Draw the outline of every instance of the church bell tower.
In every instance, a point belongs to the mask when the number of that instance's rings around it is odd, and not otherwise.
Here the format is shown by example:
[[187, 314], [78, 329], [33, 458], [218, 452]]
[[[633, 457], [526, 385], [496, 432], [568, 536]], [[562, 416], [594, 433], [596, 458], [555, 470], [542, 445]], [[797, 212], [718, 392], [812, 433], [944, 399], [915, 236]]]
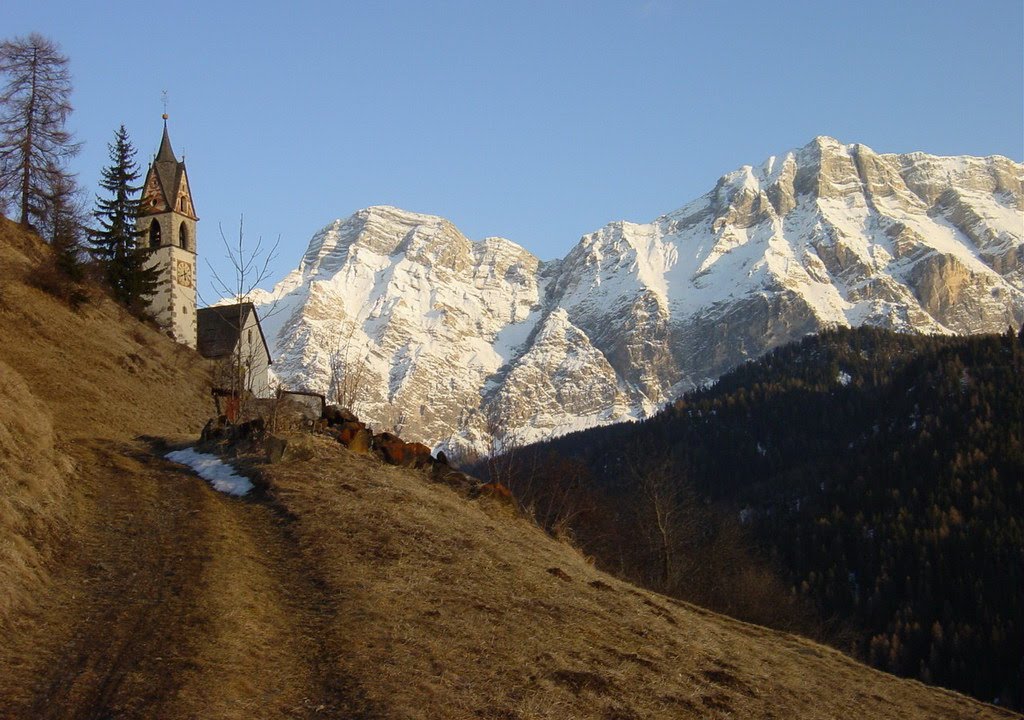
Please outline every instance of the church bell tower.
[[159, 280], [150, 307], [159, 325], [178, 342], [195, 349], [197, 344], [196, 297], [196, 230], [198, 219], [195, 212], [184, 161], [178, 161], [173, 152], [167, 128], [167, 115], [163, 114], [164, 128], [159, 150], [146, 175], [137, 221], [137, 229], [141, 233], [139, 241], [152, 249], [150, 264], [159, 267]]

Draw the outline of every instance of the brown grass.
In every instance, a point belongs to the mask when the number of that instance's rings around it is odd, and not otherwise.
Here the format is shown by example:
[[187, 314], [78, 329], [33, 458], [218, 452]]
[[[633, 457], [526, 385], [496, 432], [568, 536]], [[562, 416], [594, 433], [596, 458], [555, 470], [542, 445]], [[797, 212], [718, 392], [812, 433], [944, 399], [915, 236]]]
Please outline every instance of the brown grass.
[[271, 493], [296, 519], [296, 532], [308, 561], [316, 563], [337, 606], [330, 643], [341, 673], [356, 678], [369, 703], [384, 718], [688, 718], [721, 717], [834, 718], [861, 715], [877, 718], [999, 717], [1003, 714], [963, 697], [876, 672], [831, 649], [797, 637], [740, 622], [636, 588], [597, 571], [579, 553], [496, 505], [472, 502], [414, 472], [385, 467], [327, 445], [316, 460], [286, 462], [268, 471]]
[[132, 318], [93, 288], [93, 301], [77, 310], [35, 286], [34, 275], [45, 263], [50, 249], [36, 237], [0, 217], [0, 443], [0, 589], [0, 632], [9, 627], [15, 609], [30, 610], [48, 581], [47, 566], [65, 546], [82, 498], [76, 487], [76, 444], [93, 437], [124, 438], [147, 434], [169, 434], [196, 431], [210, 411], [204, 388], [205, 362]]
[[92, 301], [76, 310], [32, 285], [31, 278], [48, 249], [39, 239], [22, 232], [16, 225], [0, 218], [0, 276], [3, 280], [3, 292], [0, 298], [0, 359], [20, 374], [34, 396], [50, 411], [59, 434], [58, 443], [67, 444], [81, 437], [127, 438], [145, 434], [160, 435], [197, 432], [214, 409], [209, 397], [209, 367], [196, 353], [169, 340], [153, 328], [139, 322], [92, 287]]
[[69, 507], [62, 501], [71, 468], [69, 458], [55, 449], [55, 434], [49, 413], [32, 395], [23, 379], [9, 366], [0, 360], [0, 505], [0, 533], [6, 542], [0, 543], [0, 586], [5, 590], [0, 595], [0, 630], [10, 625], [14, 609], [32, 598], [34, 590], [42, 586], [46, 579], [45, 566], [56, 544], [46, 541], [66, 535]]

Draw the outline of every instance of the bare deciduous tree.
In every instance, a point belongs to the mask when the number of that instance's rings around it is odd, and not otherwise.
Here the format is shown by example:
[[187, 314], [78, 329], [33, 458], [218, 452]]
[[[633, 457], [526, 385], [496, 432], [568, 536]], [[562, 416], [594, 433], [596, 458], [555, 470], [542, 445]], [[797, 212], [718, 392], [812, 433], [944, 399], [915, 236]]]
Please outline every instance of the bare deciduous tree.
[[330, 366], [330, 373], [328, 394], [339, 406], [358, 413], [357, 406], [365, 393], [365, 388], [367, 364], [365, 355], [353, 346], [353, 340], [359, 327], [353, 320], [346, 334], [338, 343], [332, 352], [329, 360]]
[[653, 463], [642, 464], [637, 450], [637, 459], [627, 458], [627, 465], [640, 492], [640, 501], [637, 505], [639, 530], [647, 536], [648, 551], [654, 564], [652, 582], [660, 591], [673, 592], [684, 571], [681, 562], [684, 558], [682, 545], [693, 537], [695, 533], [688, 510], [694, 503], [689, 487], [676, 476], [677, 469], [669, 459], [663, 458]]
[[514, 430], [509, 429], [511, 424], [501, 411], [493, 409], [487, 415], [486, 426], [487, 440], [486, 461], [487, 473], [490, 481], [500, 483], [510, 488], [517, 482], [517, 462], [518, 450], [523, 444], [516, 435]]
[[[225, 279], [209, 264], [215, 289], [222, 299], [229, 299], [236, 305], [238, 314], [236, 320], [239, 333], [239, 340], [224, 373], [227, 387], [235, 397], [239, 397], [239, 413], [243, 414], [247, 396], [252, 394], [252, 368], [256, 361], [256, 351], [253, 343], [243, 343], [242, 334], [244, 328], [246, 308], [245, 304], [251, 302], [253, 292], [270, 277], [270, 266], [276, 258], [280, 237], [270, 247], [265, 246], [261, 236], [257, 238], [255, 245], [250, 247], [246, 245], [244, 234], [244, 217], [240, 216], [236, 241], [230, 243], [221, 227], [219, 227], [220, 235], [226, 251], [226, 256], [233, 269], [233, 277]], [[276, 302], [263, 315], [263, 319], [272, 316], [276, 309]]]
[[67, 161], [79, 151], [81, 144], [75, 143], [65, 124], [73, 108], [70, 103], [71, 85], [67, 56], [62, 55], [57, 44], [41, 35], [34, 33], [25, 38], [20, 37], [0, 43], [0, 75], [6, 76], [6, 83], [0, 94], [0, 194], [2, 206], [12, 202], [17, 206], [20, 224], [32, 226], [47, 234], [52, 221], [50, 200], [58, 183], [74, 180], [66, 169]]

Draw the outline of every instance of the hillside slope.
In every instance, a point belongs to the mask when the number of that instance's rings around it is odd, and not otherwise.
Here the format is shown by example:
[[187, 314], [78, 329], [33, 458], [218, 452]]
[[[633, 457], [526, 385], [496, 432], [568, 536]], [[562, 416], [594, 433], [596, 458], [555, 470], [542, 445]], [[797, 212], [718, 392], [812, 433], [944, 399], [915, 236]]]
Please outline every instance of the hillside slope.
[[836, 718], [858, 715], [875, 718], [1009, 717], [1006, 713], [960, 696], [873, 671], [834, 650], [791, 635], [743, 623], [631, 586], [595, 569], [585, 557], [500, 506], [468, 502], [447, 488], [427, 484], [422, 476], [342, 453], [327, 442], [314, 448], [309, 459], [272, 467], [269, 477], [275, 498], [296, 517], [295, 530], [303, 555], [320, 566], [328, 595], [339, 600], [331, 626], [341, 653], [336, 660], [347, 676], [359, 678], [362, 697], [373, 716], [411, 718], [707, 718], [711, 717]]
[[[964, 337], [908, 335], [867, 328], [833, 330], [780, 348], [723, 376], [714, 386], [687, 394], [663, 412], [643, 422], [594, 429], [518, 451], [510, 462], [525, 483], [506, 480], [528, 503], [544, 508], [542, 493], [558, 498], [559, 488], [577, 498], [567, 506], [581, 507], [589, 497], [597, 510], [576, 515], [568, 522], [578, 542], [605, 566], [668, 593], [736, 614], [735, 583], [721, 594], [718, 581], [741, 565], [714, 549], [756, 547], [740, 556], [766, 560], [780, 591], [774, 601], [748, 608], [744, 618], [791, 628], [794, 615], [774, 614], [791, 597], [812, 604], [819, 622], [842, 626], [830, 641], [883, 669], [1019, 708], [1024, 706], [1024, 629], [1021, 625], [1024, 542], [1020, 521], [1024, 505], [1024, 335], [1010, 333]], [[658, 524], [649, 503], [652, 489], [672, 519], [667, 550], [648, 529]], [[538, 458], [563, 457], [574, 472], [548, 471]], [[508, 473], [507, 462], [498, 459], [491, 466]]]
[[199, 429], [211, 410], [207, 364], [192, 351], [169, 340], [153, 328], [137, 321], [119, 306], [98, 294], [76, 312], [35, 285], [45, 271], [48, 248], [35, 236], [22, 232], [14, 223], [0, 219], [0, 360], [21, 376], [56, 421], [64, 444], [81, 437], [129, 438], [136, 435], [178, 433]]
[[204, 367], [192, 356], [98, 300], [80, 313], [71, 313], [27, 284], [42, 249], [2, 224], [0, 240], [4, 342], [0, 343], [0, 449], [2, 585], [13, 597], [0, 621], [0, 718], [323, 718], [565, 718], [846, 717], [856, 712], [879, 718], [1008, 717], [996, 708], [873, 671], [832, 650], [804, 640], [739, 622], [632, 587], [595, 570], [582, 555], [490, 500], [471, 501], [417, 472], [384, 467], [317, 436], [293, 435], [285, 462], [264, 468], [260, 494], [243, 500], [218, 494], [189, 472], [162, 459], [163, 441], [139, 433], [176, 437], [196, 429], [206, 412]]
[[195, 354], [135, 320], [93, 289], [91, 301], [75, 312], [36, 286], [48, 275], [48, 249], [35, 237], [0, 219], [0, 516], [0, 718], [163, 718], [350, 717], [343, 684], [320, 661], [324, 608], [329, 606], [308, 568], [304, 568], [277, 512], [265, 504], [231, 501], [179, 467], [160, 459], [162, 438], [194, 437], [212, 411], [208, 365]]
[[46, 579], [46, 559], [65, 543], [76, 513], [83, 508], [82, 492], [76, 485], [79, 459], [76, 452], [82, 443], [98, 437], [121, 440], [144, 434], [170, 434], [196, 431], [211, 410], [205, 364], [197, 356], [127, 315], [120, 307], [96, 294], [93, 300], [76, 311], [38, 287], [49, 274], [48, 249], [36, 236], [22, 232], [16, 225], [0, 217], [0, 421], [0, 530], [8, 542], [0, 543], [0, 584], [10, 591], [0, 594], [0, 630], [16, 605], [33, 602], [36, 594], [28, 590]]

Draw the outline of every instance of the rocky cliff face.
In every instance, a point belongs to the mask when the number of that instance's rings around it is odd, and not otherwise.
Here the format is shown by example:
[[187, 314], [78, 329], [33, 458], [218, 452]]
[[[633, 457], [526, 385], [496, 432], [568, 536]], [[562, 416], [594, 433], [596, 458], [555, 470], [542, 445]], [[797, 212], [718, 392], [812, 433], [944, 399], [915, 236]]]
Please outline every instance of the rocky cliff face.
[[711, 380], [740, 362], [828, 325], [874, 324], [902, 331], [957, 333], [1001, 331], [1024, 322], [1024, 166], [1004, 158], [935, 157], [922, 154], [886, 155], [821, 136], [800, 150], [726, 174], [708, 194], [648, 224], [616, 222], [584, 237], [565, 259], [545, 264], [508, 239], [467, 240], [448, 220], [386, 207], [368, 208], [315, 234], [298, 268], [258, 301], [265, 314], [277, 303], [265, 325], [274, 345], [274, 372], [284, 383], [327, 392], [377, 424], [397, 426], [405, 437], [456, 450], [486, 452], [510, 442], [524, 442], [600, 423], [644, 417], [681, 392]]

